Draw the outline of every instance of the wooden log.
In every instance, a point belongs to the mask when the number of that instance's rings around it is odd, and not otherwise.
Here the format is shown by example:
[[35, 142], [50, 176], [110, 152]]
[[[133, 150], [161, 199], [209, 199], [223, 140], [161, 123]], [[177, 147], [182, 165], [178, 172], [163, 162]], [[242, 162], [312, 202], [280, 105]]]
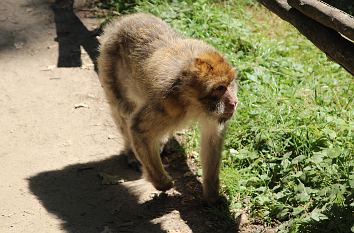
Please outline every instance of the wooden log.
[[348, 40], [344, 38], [338, 33], [334, 30], [325, 26], [306, 16], [297, 10], [293, 8], [287, 4], [286, 0], [258, 0], [260, 3], [286, 21], [290, 23], [301, 33], [305, 36], [316, 46], [321, 50], [326, 53], [328, 57], [329, 57], [339, 64], [354, 76], [354, 44]]
[[288, 4], [292, 7], [295, 8], [307, 16], [321, 23], [322, 24], [335, 30], [354, 41], [354, 18], [348, 14], [338, 9], [333, 7], [328, 4], [318, 0], [287, 0]]

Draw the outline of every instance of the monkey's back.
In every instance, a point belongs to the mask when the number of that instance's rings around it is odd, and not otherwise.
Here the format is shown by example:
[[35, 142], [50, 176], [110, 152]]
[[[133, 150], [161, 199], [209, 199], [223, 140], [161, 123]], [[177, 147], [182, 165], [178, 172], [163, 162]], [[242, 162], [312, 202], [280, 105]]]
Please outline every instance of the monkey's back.
[[[108, 86], [113, 83], [120, 86], [120, 92], [126, 92], [129, 96], [129, 90], [133, 87], [138, 95], [139, 89], [147, 94], [153, 94], [154, 89], [149, 79], [153, 77], [147, 73], [145, 68], [148, 59], [159, 49], [169, 46], [182, 37], [177, 33], [167, 24], [160, 19], [152, 15], [143, 13], [139, 13], [121, 17], [114, 21], [105, 28], [104, 33], [100, 39], [101, 44], [99, 61], [99, 73], [102, 80]], [[130, 79], [129, 82], [133, 82], [133, 85], [126, 85], [124, 79]], [[116, 88], [112, 86], [111, 89]]]
[[101, 51], [104, 50], [111, 53], [120, 53], [116, 55], [120, 58], [129, 58], [133, 62], [140, 63], [149, 57], [158, 49], [162, 47], [167, 46], [177, 39], [182, 37], [177, 33], [167, 24], [155, 16], [143, 13], [134, 14], [125, 16], [118, 19], [107, 26], [104, 33], [101, 38]]
[[155, 16], [143, 13], [138, 13], [121, 17], [106, 27], [100, 40], [101, 44], [99, 61], [99, 74], [105, 89], [118, 99], [123, 98], [127, 98], [133, 100], [133, 102], [139, 102], [147, 97], [153, 98], [156, 96], [161, 96], [161, 92], [165, 92], [170, 83], [172, 85], [184, 66], [200, 53], [208, 51], [215, 51], [214, 48], [199, 40], [187, 39], [176, 32], [166, 23]]

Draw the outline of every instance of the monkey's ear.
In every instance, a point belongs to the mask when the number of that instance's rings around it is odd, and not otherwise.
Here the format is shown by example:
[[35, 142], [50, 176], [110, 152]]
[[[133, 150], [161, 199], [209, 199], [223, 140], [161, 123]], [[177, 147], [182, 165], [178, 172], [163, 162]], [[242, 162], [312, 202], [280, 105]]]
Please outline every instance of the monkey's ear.
[[195, 58], [194, 63], [195, 68], [200, 72], [203, 73], [205, 73], [209, 72], [213, 70], [213, 66], [206, 60], [201, 58]]

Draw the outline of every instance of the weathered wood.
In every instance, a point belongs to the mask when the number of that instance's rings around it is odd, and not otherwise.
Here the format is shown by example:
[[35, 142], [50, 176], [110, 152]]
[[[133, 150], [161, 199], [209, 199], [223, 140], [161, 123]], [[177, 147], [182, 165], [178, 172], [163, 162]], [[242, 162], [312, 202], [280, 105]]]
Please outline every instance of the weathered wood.
[[317, 0], [288, 0], [287, 2], [291, 7], [295, 8], [307, 16], [321, 23], [322, 24], [335, 30], [354, 41], [354, 18], [348, 14], [321, 1]]
[[293, 8], [287, 4], [286, 0], [257, 0], [267, 8], [276, 14], [284, 20], [289, 22], [301, 33], [305, 36], [316, 46], [325, 53], [332, 59], [343, 67], [354, 76], [354, 44], [349, 41], [345, 39], [338, 33], [334, 30], [325, 26], [306, 16], [297, 10]]

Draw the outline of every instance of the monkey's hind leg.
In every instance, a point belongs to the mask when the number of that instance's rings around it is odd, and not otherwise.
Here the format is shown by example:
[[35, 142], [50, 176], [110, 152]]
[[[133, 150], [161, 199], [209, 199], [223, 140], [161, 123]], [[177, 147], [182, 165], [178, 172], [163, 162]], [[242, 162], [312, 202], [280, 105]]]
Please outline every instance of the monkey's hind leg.
[[163, 166], [160, 155], [160, 142], [163, 133], [168, 127], [166, 119], [162, 112], [154, 111], [154, 107], [148, 107], [143, 108], [133, 117], [130, 128], [130, 133], [134, 152], [142, 164], [145, 177], [153, 184], [156, 189], [161, 191], [165, 191], [173, 187], [173, 183], [172, 178], [168, 175]]
[[131, 146], [131, 144], [132, 144], [130, 140], [127, 122], [124, 117], [120, 114], [118, 109], [114, 106], [110, 106], [112, 107], [112, 116], [115, 123], [123, 139], [123, 149], [122, 154], [126, 157], [128, 165], [134, 169], [140, 171], [140, 167], [141, 165], [139, 161], [137, 159], [135, 155]]

